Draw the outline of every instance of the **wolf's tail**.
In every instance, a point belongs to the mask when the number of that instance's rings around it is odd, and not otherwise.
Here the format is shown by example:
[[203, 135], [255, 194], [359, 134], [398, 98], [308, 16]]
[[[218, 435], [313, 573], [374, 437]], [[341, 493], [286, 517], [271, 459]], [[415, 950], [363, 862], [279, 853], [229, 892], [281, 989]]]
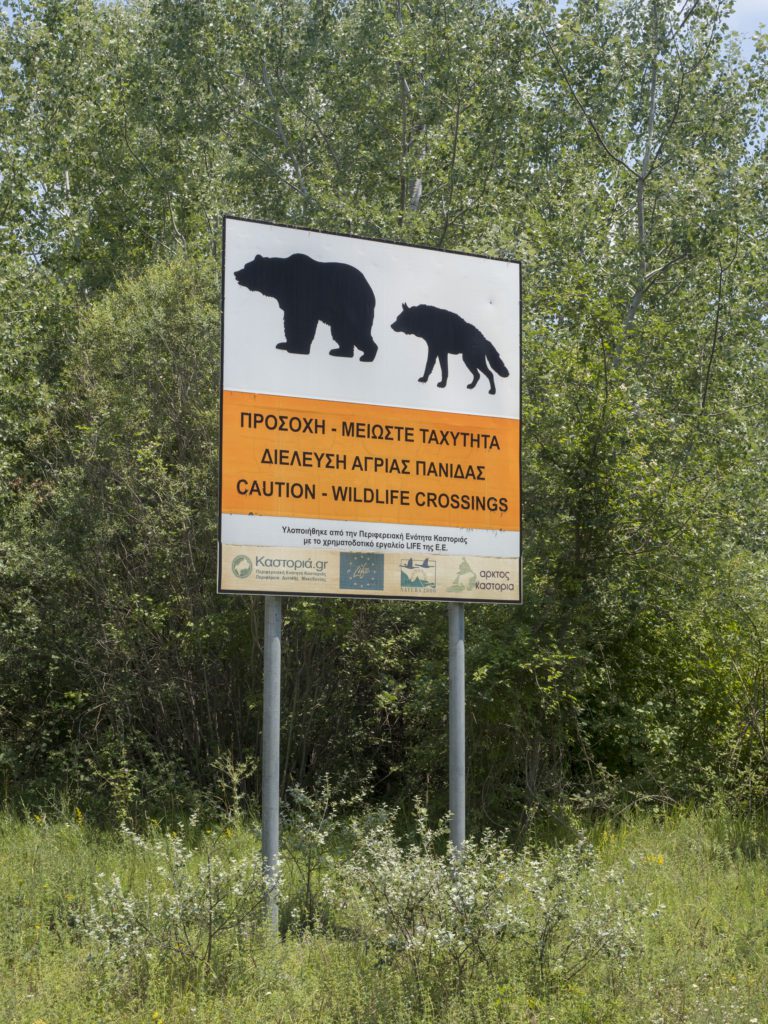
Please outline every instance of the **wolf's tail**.
[[498, 352], [492, 344], [487, 341], [485, 355], [492, 369], [502, 377], [509, 377], [509, 371], [503, 362]]

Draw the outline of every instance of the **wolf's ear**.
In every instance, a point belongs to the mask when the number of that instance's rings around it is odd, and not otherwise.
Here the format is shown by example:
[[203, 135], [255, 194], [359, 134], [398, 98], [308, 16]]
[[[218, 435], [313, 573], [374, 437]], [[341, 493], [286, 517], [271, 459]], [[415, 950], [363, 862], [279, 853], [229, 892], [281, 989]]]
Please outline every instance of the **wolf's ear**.
[[402, 304], [402, 308], [405, 312], [406, 309], [407, 311], [409, 307], [408, 307], [407, 303], [403, 302]]

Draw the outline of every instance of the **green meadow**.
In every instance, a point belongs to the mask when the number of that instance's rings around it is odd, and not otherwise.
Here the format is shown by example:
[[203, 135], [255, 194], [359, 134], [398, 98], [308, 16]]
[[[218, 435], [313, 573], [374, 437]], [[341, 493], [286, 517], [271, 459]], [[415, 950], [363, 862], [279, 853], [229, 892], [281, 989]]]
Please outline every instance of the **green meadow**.
[[768, 870], [765, 822], [743, 819], [721, 808], [656, 815], [643, 813], [540, 848], [513, 849], [489, 835], [468, 848], [463, 862], [455, 865], [441, 848], [444, 836], [421, 823], [408, 838], [397, 837], [391, 821], [379, 811], [330, 831], [300, 823], [287, 838], [279, 936], [264, 929], [257, 832], [243, 820], [210, 829], [186, 822], [175, 831], [98, 830], [79, 813], [54, 819], [2, 817], [0, 831], [0, 1019], [9, 1024], [153, 1024], [266, 1022], [372, 1024], [431, 1022], [538, 1022], [613, 1024], [761, 1024], [768, 1019]]

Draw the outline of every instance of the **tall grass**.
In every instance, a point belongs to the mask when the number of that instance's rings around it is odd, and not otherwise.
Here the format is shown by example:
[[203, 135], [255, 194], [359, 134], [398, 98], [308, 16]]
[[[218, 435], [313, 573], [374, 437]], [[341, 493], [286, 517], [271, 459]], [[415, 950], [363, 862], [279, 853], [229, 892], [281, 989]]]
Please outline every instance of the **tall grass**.
[[237, 1024], [259, 1022], [386, 1024], [425, 1022], [520, 1022], [566, 1024], [753, 1024], [768, 1021], [768, 870], [764, 823], [739, 817], [721, 805], [605, 824], [563, 847], [513, 851], [489, 835], [471, 846], [458, 867], [441, 853], [443, 836], [422, 819], [414, 842], [401, 844], [387, 815], [357, 816], [352, 823], [336, 821], [325, 834], [303, 826], [285, 837], [293, 855], [284, 862], [282, 934], [278, 939], [262, 928], [258, 834], [240, 820], [209, 831], [189, 822], [172, 832], [98, 831], [77, 813], [56, 819], [0, 817], [0, 1021], [10, 1024], [112, 1022]]

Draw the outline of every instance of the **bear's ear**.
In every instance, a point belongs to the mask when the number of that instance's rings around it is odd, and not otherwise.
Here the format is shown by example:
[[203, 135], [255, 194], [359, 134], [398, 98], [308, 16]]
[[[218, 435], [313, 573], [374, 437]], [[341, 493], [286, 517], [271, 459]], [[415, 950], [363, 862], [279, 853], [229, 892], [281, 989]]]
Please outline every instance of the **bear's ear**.
[[407, 303], [403, 302], [402, 304], [402, 308], [405, 312], [406, 309], [407, 311], [409, 307], [408, 307]]

